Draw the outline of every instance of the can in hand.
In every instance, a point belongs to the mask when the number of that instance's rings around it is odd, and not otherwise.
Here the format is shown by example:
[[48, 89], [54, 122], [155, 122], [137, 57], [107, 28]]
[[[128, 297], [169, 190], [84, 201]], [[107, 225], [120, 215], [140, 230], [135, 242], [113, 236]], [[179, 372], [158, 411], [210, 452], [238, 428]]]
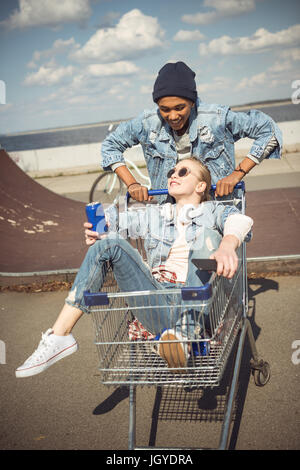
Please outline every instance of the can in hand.
[[106, 233], [108, 231], [108, 227], [106, 222], [105, 215], [102, 204], [98, 202], [93, 202], [86, 205], [86, 213], [89, 224], [90, 223], [93, 225], [92, 230], [99, 233], [100, 234]]

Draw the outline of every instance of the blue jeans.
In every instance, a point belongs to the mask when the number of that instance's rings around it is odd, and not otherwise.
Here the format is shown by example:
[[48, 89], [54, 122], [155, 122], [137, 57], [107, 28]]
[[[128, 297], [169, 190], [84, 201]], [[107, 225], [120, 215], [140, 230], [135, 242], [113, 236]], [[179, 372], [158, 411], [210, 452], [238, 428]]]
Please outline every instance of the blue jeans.
[[114, 276], [121, 292], [146, 291], [166, 291], [162, 294], [130, 296], [126, 297], [126, 303], [131, 307], [135, 307], [133, 313], [147, 330], [154, 334], [158, 334], [165, 328], [173, 328], [180, 329], [182, 336], [192, 336], [200, 328], [199, 313], [185, 305], [181, 298], [181, 294], [172, 293], [173, 288], [179, 288], [176, 284], [167, 282], [163, 283], [158, 282], [152, 275], [149, 268], [143, 260], [139, 252], [116, 233], [98, 241], [90, 247], [78, 272], [71, 290], [66, 300], [68, 304], [76, 307], [89, 314], [89, 310], [84, 301], [84, 291], [99, 292], [105, 280], [107, 265], [107, 261], [112, 264]]

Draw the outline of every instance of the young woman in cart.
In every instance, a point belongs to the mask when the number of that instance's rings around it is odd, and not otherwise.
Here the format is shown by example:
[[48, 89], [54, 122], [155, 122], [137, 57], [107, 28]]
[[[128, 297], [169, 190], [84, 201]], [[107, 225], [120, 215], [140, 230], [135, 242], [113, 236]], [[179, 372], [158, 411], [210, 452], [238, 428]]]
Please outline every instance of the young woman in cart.
[[[110, 261], [119, 289], [123, 292], [167, 289], [172, 295], [172, 289], [184, 286], [200, 286], [208, 280], [208, 272], [199, 272], [190, 259], [194, 258], [215, 259], [217, 263], [217, 275], [230, 279], [234, 276], [238, 266], [237, 248], [241, 245], [251, 228], [253, 222], [251, 218], [240, 213], [235, 206], [209, 200], [209, 194], [211, 179], [209, 170], [195, 157], [182, 160], [168, 172], [168, 193], [175, 199], [176, 204], [147, 204], [144, 210], [129, 211], [118, 214], [119, 224], [117, 231], [115, 223], [116, 208], [107, 211], [109, 229], [106, 234], [100, 235], [90, 229], [91, 225], [86, 223], [85, 238], [89, 248], [64, 305], [54, 325], [44, 333], [36, 351], [16, 371], [16, 377], [26, 377], [40, 373], [59, 360], [75, 352], [79, 348], [71, 330], [83, 314], [90, 312], [84, 301], [84, 291], [99, 292], [105, 280], [105, 267]], [[157, 351], [167, 362], [169, 367], [184, 366], [189, 354], [180, 310], [171, 316], [167, 314], [160, 317], [158, 312], [150, 317], [142, 308], [136, 311], [137, 318], [146, 329], [154, 335], [161, 334], [161, 341], [171, 340], [178, 341], [165, 348], [163, 342]], [[122, 235], [123, 230], [130, 228], [131, 236], [144, 238], [144, 245], [147, 256], [147, 265], [140, 254]], [[195, 324], [188, 334], [193, 335], [196, 328], [197, 318]], [[169, 296], [163, 296], [164, 307]]]

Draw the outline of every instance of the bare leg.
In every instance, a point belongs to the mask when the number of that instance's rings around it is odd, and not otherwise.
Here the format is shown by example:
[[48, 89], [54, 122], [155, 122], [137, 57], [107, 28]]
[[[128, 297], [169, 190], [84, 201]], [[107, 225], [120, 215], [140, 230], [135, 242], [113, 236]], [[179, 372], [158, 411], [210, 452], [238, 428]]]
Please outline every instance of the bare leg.
[[55, 335], [64, 336], [70, 334], [73, 328], [82, 315], [84, 313], [78, 308], [72, 306], [68, 304], [64, 304], [64, 306], [61, 311], [59, 315], [52, 328]]

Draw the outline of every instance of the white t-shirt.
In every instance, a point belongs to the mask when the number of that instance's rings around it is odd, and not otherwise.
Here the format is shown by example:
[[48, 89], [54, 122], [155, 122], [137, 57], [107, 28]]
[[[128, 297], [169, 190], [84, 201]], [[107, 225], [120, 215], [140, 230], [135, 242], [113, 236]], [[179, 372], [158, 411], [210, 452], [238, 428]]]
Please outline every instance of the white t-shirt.
[[178, 160], [180, 160], [184, 158], [187, 158], [191, 156], [191, 144], [189, 134], [190, 133], [186, 132], [180, 136], [174, 131], [173, 130], [174, 141], [175, 139], [176, 148], [178, 156]]
[[[171, 249], [168, 257], [164, 265], [160, 265], [152, 270], [152, 274], [159, 282], [167, 281], [172, 282], [185, 283], [188, 272], [188, 267], [189, 247], [186, 241], [185, 233], [188, 226], [191, 222], [185, 223], [181, 222], [178, 217], [177, 222], [177, 229], [179, 234]], [[241, 244], [253, 225], [253, 220], [249, 217], [242, 214], [231, 214], [226, 220], [224, 226], [224, 235], [235, 235], [239, 241], [239, 245]]]
[[187, 277], [188, 269], [188, 265], [189, 247], [186, 241], [185, 233], [187, 227], [191, 222], [187, 223], [183, 223], [177, 219], [177, 229], [179, 234], [172, 247], [169, 253], [169, 255], [165, 263], [152, 269], [152, 274], [157, 280], [161, 282], [166, 281], [172, 282], [185, 283]]

